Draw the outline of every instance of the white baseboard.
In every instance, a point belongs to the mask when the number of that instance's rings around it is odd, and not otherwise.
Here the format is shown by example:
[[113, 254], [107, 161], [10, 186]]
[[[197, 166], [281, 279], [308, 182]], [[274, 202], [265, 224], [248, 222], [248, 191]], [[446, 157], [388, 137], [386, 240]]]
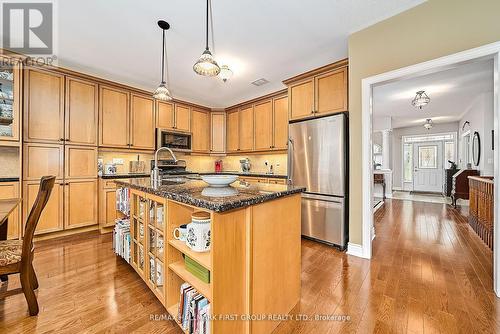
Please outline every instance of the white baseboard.
[[351, 255], [359, 257], [364, 258], [363, 253], [363, 248], [361, 245], [348, 242], [347, 253], [349, 255]]
[[401, 187], [393, 187], [392, 190], [395, 191], [403, 191], [403, 188]]

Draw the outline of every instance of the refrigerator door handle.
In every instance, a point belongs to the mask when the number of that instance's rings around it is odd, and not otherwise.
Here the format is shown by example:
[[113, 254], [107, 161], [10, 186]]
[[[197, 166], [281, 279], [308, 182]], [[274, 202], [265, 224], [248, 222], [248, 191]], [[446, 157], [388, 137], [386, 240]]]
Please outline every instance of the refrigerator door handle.
[[287, 167], [288, 173], [288, 184], [291, 185], [293, 184], [292, 178], [293, 172], [293, 157], [294, 143], [292, 139], [290, 137], [288, 140], [290, 144], [289, 143], [288, 154], [288, 169]]
[[302, 198], [305, 199], [317, 200], [326, 202], [339, 203], [344, 203], [344, 198], [342, 197], [325, 196], [325, 195], [314, 194], [303, 192], [302, 194]]

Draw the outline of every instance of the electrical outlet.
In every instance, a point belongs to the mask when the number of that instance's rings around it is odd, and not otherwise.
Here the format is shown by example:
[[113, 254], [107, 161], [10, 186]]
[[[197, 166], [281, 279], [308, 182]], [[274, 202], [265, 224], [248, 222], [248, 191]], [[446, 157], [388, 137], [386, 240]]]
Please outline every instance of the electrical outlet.
[[123, 165], [124, 163], [124, 159], [120, 158], [113, 158], [112, 161], [113, 164], [118, 165]]
[[268, 160], [265, 160], [264, 164], [266, 165], [270, 165], [269, 164]]

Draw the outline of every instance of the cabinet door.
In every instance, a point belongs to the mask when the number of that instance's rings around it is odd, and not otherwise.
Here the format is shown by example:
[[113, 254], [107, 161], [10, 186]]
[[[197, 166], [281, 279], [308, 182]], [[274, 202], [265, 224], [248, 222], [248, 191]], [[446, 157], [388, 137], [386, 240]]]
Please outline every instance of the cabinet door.
[[71, 77], [66, 77], [66, 91], [65, 114], [65, 137], [66, 143], [81, 145], [88, 145], [97, 146], [98, 108], [98, 85], [92, 82]]
[[188, 106], [177, 104], [175, 104], [175, 120], [174, 124], [175, 124], [174, 128], [179, 131], [191, 132], [190, 131], [190, 116], [191, 108]]
[[85, 146], [70, 146], [68, 144], [65, 148], [65, 178], [68, 179], [96, 178], [97, 154], [97, 148]]
[[225, 113], [217, 112], [211, 113], [211, 153], [225, 153]]
[[206, 152], [209, 150], [210, 138], [210, 114], [209, 112], [193, 108], [191, 114], [192, 143], [192, 148], [193, 152]]
[[[20, 228], [20, 210], [21, 204], [8, 216], [8, 220], [7, 239], [14, 239], [19, 238]], [[20, 197], [19, 188], [19, 182], [0, 182], [0, 199], [7, 199], [18, 198]]]
[[144, 96], [132, 94], [131, 97], [131, 135], [130, 140], [132, 148], [154, 150], [155, 146], [155, 120], [154, 99]]
[[273, 133], [274, 136], [273, 141], [273, 149], [280, 150], [287, 149], [288, 145], [288, 99], [287, 96], [273, 99], [274, 108]]
[[240, 151], [252, 151], [254, 147], [254, 110], [253, 105], [247, 107], [241, 108], [239, 112], [240, 120], [239, 124], [240, 140]]
[[240, 140], [239, 133], [239, 111], [237, 110], [227, 112], [227, 125], [226, 129], [227, 143], [227, 152], [234, 152], [239, 151], [240, 147], [239, 140]]
[[116, 189], [104, 189], [101, 193], [101, 204], [99, 208], [100, 222], [100, 227], [104, 227], [113, 226], [118, 216], [116, 208]]
[[68, 182], [65, 187], [65, 213], [66, 217], [64, 227], [68, 229], [86, 226], [94, 225], [98, 223], [97, 212], [97, 179], [93, 180], [77, 180]]
[[38, 180], [43, 176], [53, 175], [58, 179], [63, 179], [63, 173], [64, 164], [63, 155], [63, 145], [30, 143], [26, 143], [24, 146], [23, 159], [23, 179], [28, 180]]
[[25, 90], [24, 141], [61, 142], [64, 140], [64, 76], [56, 73], [36, 69], [26, 69]]
[[255, 104], [254, 108], [255, 122], [255, 149], [260, 151], [265, 150], [272, 150], [272, 122], [273, 118], [272, 101], [270, 100], [262, 103]]
[[156, 101], [157, 118], [156, 123], [156, 127], [158, 128], [169, 129], [173, 129], [174, 125], [174, 107], [173, 103], [171, 103], [160, 101]]
[[347, 111], [348, 102], [347, 89], [347, 68], [338, 70], [315, 77], [316, 99], [315, 114], [324, 114]]
[[13, 145], [12, 141], [19, 141], [20, 127], [21, 97], [22, 95], [20, 90], [21, 82], [19, 62], [15, 62], [14, 59], [0, 56], [1, 63], [0, 67], [0, 71], [10, 74], [13, 77], [1, 79], [1, 91], [12, 96], [11, 104], [12, 112], [7, 111], [3, 112], [0, 108], [0, 145]]
[[129, 140], [129, 92], [114, 87], [100, 86], [99, 127], [99, 138], [100, 146], [121, 147], [128, 147], [130, 143]]
[[[62, 181], [56, 181], [53, 188], [48, 201], [39, 219], [35, 232], [36, 235], [51, 232], [63, 230], [63, 217], [64, 187]], [[23, 198], [24, 200], [24, 216], [23, 221], [25, 222], [37, 196], [39, 188], [39, 182], [30, 181], [32, 182], [24, 182]]]
[[290, 111], [290, 119], [298, 119], [314, 115], [314, 82], [312, 79], [306, 81], [294, 84], [289, 87]]

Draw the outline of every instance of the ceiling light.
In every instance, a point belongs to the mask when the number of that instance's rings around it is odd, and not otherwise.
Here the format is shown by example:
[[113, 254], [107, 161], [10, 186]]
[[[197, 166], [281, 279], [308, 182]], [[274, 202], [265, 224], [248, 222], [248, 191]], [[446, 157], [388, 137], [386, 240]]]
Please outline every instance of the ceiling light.
[[216, 76], [220, 73], [221, 69], [214, 58], [210, 50], [208, 45], [209, 25], [209, 0], [207, 0], [206, 13], [206, 46], [204, 51], [200, 57], [197, 61], [193, 66], [193, 69], [197, 74], [205, 76]]
[[232, 70], [226, 65], [222, 65], [220, 69], [219, 77], [224, 81], [222, 82], [227, 82], [227, 80], [231, 78], [233, 74]]
[[423, 125], [424, 128], [428, 130], [429, 130], [433, 127], [432, 120], [430, 119], [426, 119], [426, 121]]
[[171, 27], [166, 21], [160, 20], [157, 25], [162, 29], [162, 62], [161, 66], [162, 70], [161, 78], [161, 82], [160, 84], [153, 94], [153, 98], [160, 100], [167, 101], [172, 100], [172, 97], [168, 88], [165, 80], [166, 62], [166, 46], [165, 37], [166, 31]]
[[420, 110], [430, 102], [430, 99], [425, 92], [426, 91], [417, 91], [415, 96], [411, 103], [414, 107], [419, 108]]

